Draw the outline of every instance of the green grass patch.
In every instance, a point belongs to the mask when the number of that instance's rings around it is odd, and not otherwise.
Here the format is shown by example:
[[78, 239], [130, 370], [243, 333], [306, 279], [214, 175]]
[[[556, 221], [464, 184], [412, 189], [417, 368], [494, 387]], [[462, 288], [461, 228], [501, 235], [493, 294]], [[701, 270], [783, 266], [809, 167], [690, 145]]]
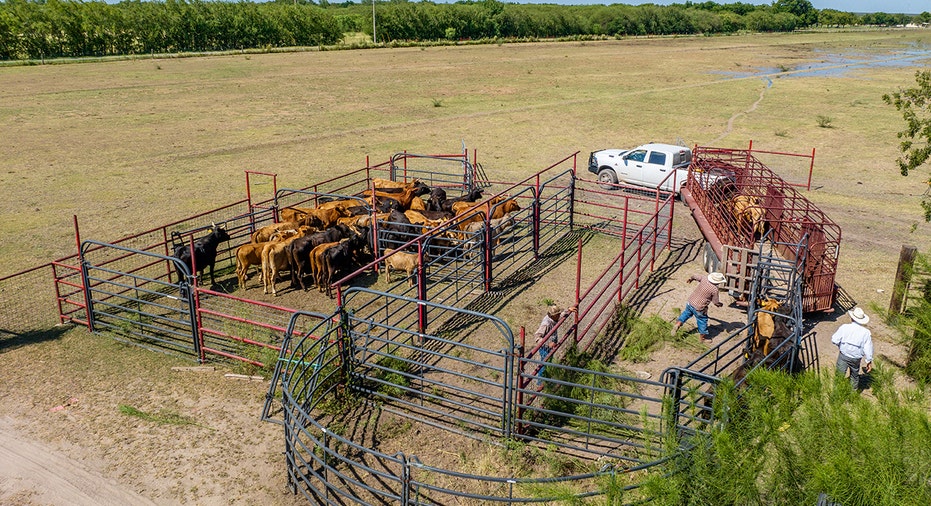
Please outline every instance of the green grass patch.
[[148, 413], [132, 406], [120, 404], [118, 409], [122, 414], [140, 419], [165, 425], [176, 425], [180, 426], [187, 425], [198, 425], [195, 420], [191, 417], [170, 411], [162, 410], [156, 413]]

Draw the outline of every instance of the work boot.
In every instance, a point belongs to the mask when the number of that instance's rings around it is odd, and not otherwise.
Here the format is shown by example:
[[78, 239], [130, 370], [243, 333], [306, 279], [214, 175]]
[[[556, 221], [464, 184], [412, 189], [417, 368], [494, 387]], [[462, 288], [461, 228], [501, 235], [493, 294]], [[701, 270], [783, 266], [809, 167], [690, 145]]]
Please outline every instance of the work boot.
[[700, 341], [705, 344], [710, 344], [712, 341], [708, 334], [700, 334]]

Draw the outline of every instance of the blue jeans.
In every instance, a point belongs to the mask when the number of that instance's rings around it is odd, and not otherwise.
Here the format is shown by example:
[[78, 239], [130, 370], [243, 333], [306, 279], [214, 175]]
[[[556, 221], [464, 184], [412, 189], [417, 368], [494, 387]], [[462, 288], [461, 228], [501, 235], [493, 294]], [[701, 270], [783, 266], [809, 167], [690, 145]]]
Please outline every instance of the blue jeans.
[[845, 375], [849, 369], [849, 380], [853, 388], [859, 390], [859, 372], [861, 360], [859, 357], [855, 359], [847, 356], [839, 352], [836, 364], [837, 373], [841, 375]]
[[552, 347], [547, 345], [544, 345], [539, 348], [540, 359], [541, 361], [545, 361], [551, 352], [552, 351]]
[[[548, 345], [544, 345], [539, 348], [540, 360], [542, 361], [546, 361], [547, 357], [551, 354], [552, 350], [552, 346]], [[545, 365], [540, 365], [540, 368], [537, 374], [538, 377], [543, 377], [545, 370]], [[541, 385], [542, 381], [538, 379], [536, 384]]]
[[691, 317], [694, 316], [697, 324], [699, 334], [706, 337], [708, 333], [708, 317], [706, 311], [705, 313], [697, 311], [692, 305], [686, 304], [685, 308], [677, 320], [683, 324]]

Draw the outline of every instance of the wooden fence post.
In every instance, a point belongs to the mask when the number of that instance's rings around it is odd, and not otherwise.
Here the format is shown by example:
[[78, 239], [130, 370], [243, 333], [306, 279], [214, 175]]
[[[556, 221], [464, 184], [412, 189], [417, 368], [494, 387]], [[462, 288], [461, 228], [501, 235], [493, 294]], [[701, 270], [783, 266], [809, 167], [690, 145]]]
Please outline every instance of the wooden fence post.
[[905, 308], [905, 301], [917, 251], [917, 247], [904, 245], [901, 250], [892, 294], [889, 309], [890, 314], [900, 314]]

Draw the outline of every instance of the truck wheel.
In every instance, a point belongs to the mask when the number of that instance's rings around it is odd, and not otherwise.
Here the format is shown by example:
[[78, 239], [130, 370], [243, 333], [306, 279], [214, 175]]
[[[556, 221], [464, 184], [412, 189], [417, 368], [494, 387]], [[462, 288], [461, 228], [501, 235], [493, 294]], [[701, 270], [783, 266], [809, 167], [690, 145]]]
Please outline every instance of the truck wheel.
[[599, 185], [602, 189], [609, 190], [616, 189], [616, 185], [618, 182], [615, 172], [609, 168], [602, 168], [598, 174], [598, 181]]

